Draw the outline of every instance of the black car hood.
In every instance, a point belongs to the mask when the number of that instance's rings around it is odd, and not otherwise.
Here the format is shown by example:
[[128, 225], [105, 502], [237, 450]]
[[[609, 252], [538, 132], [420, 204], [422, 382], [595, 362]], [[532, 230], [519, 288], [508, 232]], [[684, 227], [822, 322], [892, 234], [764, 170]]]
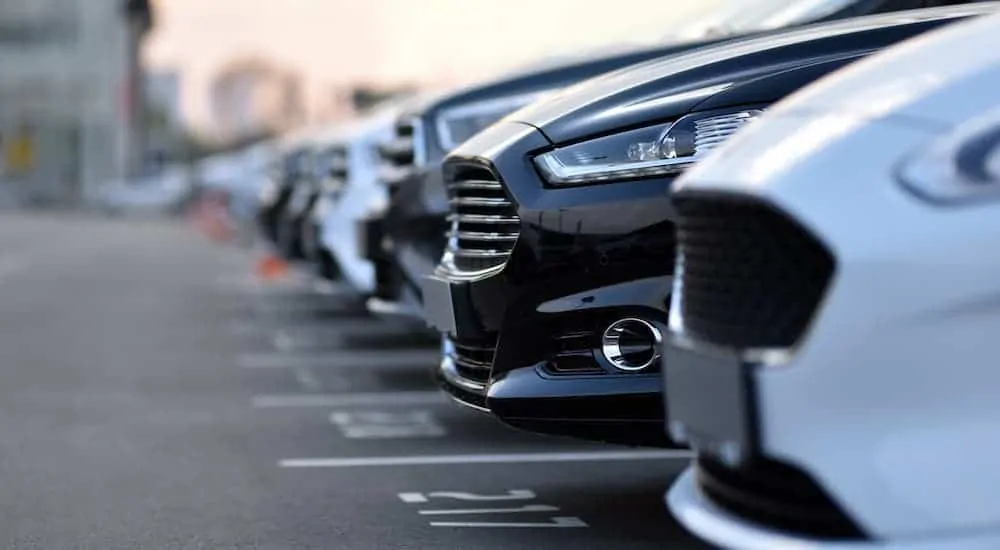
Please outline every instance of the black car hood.
[[471, 85], [453, 92], [441, 94], [424, 102], [421, 109], [426, 113], [475, 101], [481, 101], [561, 87], [617, 69], [702, 46], [733, 39], [729, 38], [715, 38], [698, 41], [665, 43], [650, 47], [635, 47], [624, 50], [616, 49], [602, 55], [591, 55], [516, 71], [482, 83]]
[[[537, 127], [556, 145], [576, 141], [614, 131], [670, 120], [701, 106], [714, 108], [745, 103], [764, 103], [776, 100], [808, 81], [810, 70], [830, 71], [828, 63], [845, 63], [856, 57], [961, 18], [995, 12], [994, 5], [963, 6], [917, 10], [812, 25], [793, 30], [771, 32], [699, 48], [667, 58], [645, 62], [579, 83], [546, 100], [537, 102], [513, 114], [510, 119]], [[768, 80], [767, 85], [751, 85], [764, 77]]]

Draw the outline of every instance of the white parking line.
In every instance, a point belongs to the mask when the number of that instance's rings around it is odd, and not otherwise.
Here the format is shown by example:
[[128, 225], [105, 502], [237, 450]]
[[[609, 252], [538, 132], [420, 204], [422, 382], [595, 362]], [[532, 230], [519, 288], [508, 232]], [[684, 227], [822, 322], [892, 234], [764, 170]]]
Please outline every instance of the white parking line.
[[318, 394], [260, 395], [254, 397], [252, 403], [254, 408], [326, 407], [332, 408], [347, 406], [425, 405], [447, 403], [448, 399], [441, 391], [428, 391], [355, 393], [335, 394]]
[[601, 451], [579, 452], [487, 454], [383, 457], [285, 459], [278, 462], [281, 468], [336, 468], [437, 465], [498, 464], [515, 464], [567, 462], [628, 461], [672, 460], [689, 460], [695, 455], [689, 450], [652, 450], [648, 451]]
[[548, 523], [526, 522], [429, 522], [432, 527], [458, 527], [481, 528], [585, 528], [589, 526], [581, 519], [574, 517], [554, 517]]
[[484, 508], [462, 509], [430, 510], [422, 510], [418, 511], [418, 515], [446, 515], [499, 514], [532, 513], [537, 512], [551, 512], [560, 511], [559, 507], [550, 505], [540, 504], [529, 504], [520, 507], [510, 508]]
[[434, 349], [422, 348], [406, 348], [402, 349], [372, 350], [339, 350], [320, 353], [297, 354], [281, 353], [250, 353], [239, 356], [237, 362], [240, 367], [249, 369], [312, 368], [336, 368], [340, 367], [355, 368], [408, 368], [416, 366], [432, 366], [440, 362], [440, 352]]

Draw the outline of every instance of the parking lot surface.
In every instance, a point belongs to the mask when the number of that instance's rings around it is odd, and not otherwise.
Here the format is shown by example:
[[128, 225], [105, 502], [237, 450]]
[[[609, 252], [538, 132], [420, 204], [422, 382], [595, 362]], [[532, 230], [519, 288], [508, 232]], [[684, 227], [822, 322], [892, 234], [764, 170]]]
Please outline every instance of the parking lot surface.
[[337, 291], [320, 296], [299, 277], [265, 284], [252, 279], [253, 252], [211, 243], [178, 223], [110, 220], [75, 216], [5, 216], [0, 222], [0, 341], [5, 357], [0, 396], [0, 470], [0, 548], [112, 548], [551, 549], [703, 549], [676, 525], [663, 507], [662, 493], [687, 461], [686, 453], [588, 444], [521, 433], [448, 401], [434, 387], [429, 374], [435, 355], [433, 344], [373, 320]]

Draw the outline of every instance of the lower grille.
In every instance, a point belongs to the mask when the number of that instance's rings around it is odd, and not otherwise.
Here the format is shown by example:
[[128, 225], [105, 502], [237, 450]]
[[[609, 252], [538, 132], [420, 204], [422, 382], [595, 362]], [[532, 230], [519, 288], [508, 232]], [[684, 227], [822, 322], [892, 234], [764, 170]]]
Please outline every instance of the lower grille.
[[710, 500], [727, 511], [756, 523], [799, 534], [826, 539], [854, 540], [867, 538], [860, 529], [807, 474], [791, 466], [774, 461], [758, 459], [737, 469], [730, 469], [710, 459], [699, 458], [697, 462], [697, 484]]
[[571, 375], [590, 374], [604, 374], [594, 357], [596, 331], [584, 328], [573, 330], [560, 331], [553, 334], [551, 347], [547, 357], [546, 368], [553, 374]]
[[747, 197], [719, 194], [689, 194], [675, 196], [677, 213], [680, 291], [677, 297], [684, 332], [696, 339], [715, 345], [742, 349], [761, 348], [781, 349], [793, 346], [805, 332], [824, 294], [835, 269], [834, 259], [828, 250], [802, 227], [782, 213], [768, 205]]
[[469, 343], [451, 340], [453, 352], [451, 357], [454, 362], [457, 373], [463, 378], [475, 383], [484, 385], [488, 384], [494, 356], [496, 350], [495, 346], [474, 345]]
[[508, 198], [498, 177], [490, 170], [482, 166], [459, 165], [449, 165], [445, 174], [450, 200], [450, 205], [448, 241], [445, 256], [445, 267], [450, 271], [458, 273], [478, 272], [504, 265], [518, 238], [520, 221], [516, 208]]

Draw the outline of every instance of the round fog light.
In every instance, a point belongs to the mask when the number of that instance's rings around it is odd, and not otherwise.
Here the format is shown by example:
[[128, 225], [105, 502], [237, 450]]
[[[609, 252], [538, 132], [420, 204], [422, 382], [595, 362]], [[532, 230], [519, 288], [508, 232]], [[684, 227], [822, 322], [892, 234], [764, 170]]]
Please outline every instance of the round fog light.
[[629, 372], [635, 372], [647, 369], [659, 359], [662, 340], [662, 332], [650, 322], [636, 318], [627, 318], [616, 321], [605, 330], [602, 339], [602, 352], [605, 358], [617, 369]]

